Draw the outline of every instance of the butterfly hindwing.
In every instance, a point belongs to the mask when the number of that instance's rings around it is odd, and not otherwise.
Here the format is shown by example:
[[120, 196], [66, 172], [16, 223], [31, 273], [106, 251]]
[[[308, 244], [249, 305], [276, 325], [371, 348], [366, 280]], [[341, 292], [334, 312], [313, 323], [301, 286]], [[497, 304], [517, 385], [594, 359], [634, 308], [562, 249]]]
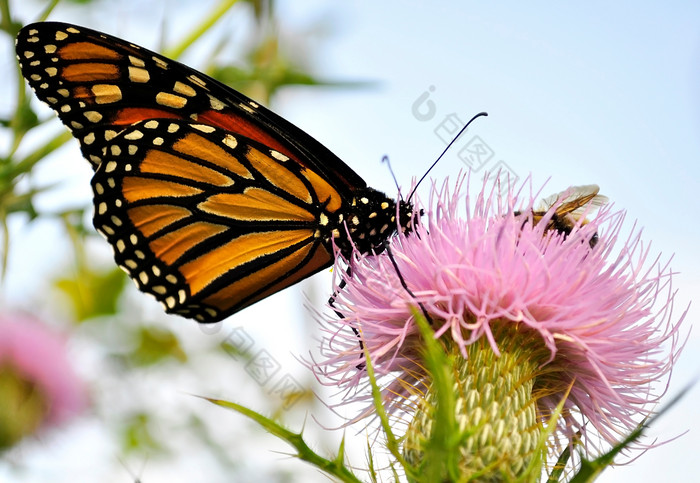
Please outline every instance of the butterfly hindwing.
[[110, 142], [106, 154], [93, 179], [95, 211], [94, 225], [115, 248], [115, 260], [131, 277], [141, 290], [152, 294], [171, 312], [202, 320], [218, 320], [331, 264], [334, 256], [325, 241], [331, 236], [316, 224], [319, 218], [334, 219], [341, 204], [340, 196], [326, 183], [315, 179], [314, 174], [293, 163], [285, 164], [284, 156], [249, 139], [210, 126], [167, 119], [142, 122], [129, 127]]

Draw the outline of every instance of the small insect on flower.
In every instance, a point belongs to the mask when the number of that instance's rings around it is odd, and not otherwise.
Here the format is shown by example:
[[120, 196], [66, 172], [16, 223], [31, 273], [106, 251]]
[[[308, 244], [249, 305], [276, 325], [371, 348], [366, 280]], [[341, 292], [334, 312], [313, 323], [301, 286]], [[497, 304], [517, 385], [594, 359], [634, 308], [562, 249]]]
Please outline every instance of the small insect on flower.
[[[592, 184], [571, 187], [564, 191], [552, 195], [544, 199], [531, 211], [533, 224], [537, 224], [543, 221], [546, 223], [546, 231], [554, 230], [566, 237], [570, 234], [576, 225], [584, 226], [590, 221], [584, 217], [597, 208], [602, 207], [609, 201], [607, 197], [599, 194], [599, 185]], [[588, 241], [592, 249], [598, 243], [598, 234], [594, 233]], [[514, 215], [519, 216], [522, 212], [516, 211]], [[551, 209], [556, 206], [555, 210], [548, 216]]]

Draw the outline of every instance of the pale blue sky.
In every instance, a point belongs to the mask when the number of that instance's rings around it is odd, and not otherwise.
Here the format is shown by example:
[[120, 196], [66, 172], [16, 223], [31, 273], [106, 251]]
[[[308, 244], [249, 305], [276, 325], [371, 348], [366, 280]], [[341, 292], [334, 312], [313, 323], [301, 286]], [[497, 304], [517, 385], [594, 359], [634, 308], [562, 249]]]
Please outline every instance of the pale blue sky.
[[[508, 1], [495, 5], [471, 2], [435, 2], [418, 5], [397, 0], [378, 2], [337, 2], [280, 0], [277, 15], [290, 44], [315, 41], [290, 36], [317, 23], [331, 32], [313, 52], [311, 62], [317, 74], [329, 79], [378, 81], [376, 88], [348, 91], [332, 89], [290, 89], [275, 99], [274, 109], [323, 142], [368, 180], [369, 184], [393, 193], [393, 182], [379, 160], [388, 153], [400, 184], [408, 185], [411, 176], [420, 176], [445, 145], [433, 132], [441, 118], [453, 112], [465, 120], [476, 112], [487, 110], [490, 116], [477, 122], [465, 139], [478, 134], [495, 153], [487, 168], [503, 160], [521, 177], [531, 173], [537, 187], [549, 178], [547, 195], [573, 184], [599, 183], [602, 192], [645, 228], [645, 239], [653, 241], [653, 250], [674, 256], [673, 267], [677, 270], [678, 312], [700, 293], [700, 232], [697, 213], [700, 185], [700, 5], [689, 2], [589, 2], [579, 5]], [[607, 472], [599, 481], [679, 481], [700, 470], [695, 454], [700, 446], [700, 424], [696, 416], [700, 393], [696, 388], [671, 414], [659, 421], [654, 433], [663, 441], [690, 429], [684, 437], [647, 453], [632, 465]], [[52, 19], [86, 24], [156, 49], [165, 3], [174, 11], [172, 26], [185, 26], [212, 1], [103, 2], [104, 11], [88, 20], [74, 9], [58, 10]], [[65, 182], [63, 190], [43, 200], [48, 204], [90, 199], [89, 169], [77, 160], [56, 159], [40, 176]], [[28, 237], [10, 271], [7, 288], [13, 300], [29, 290], [32, 272], [46, 259], [30, 259], [29, 250], [38, 230], [15, 227], [16, 233]], [[690, 338], [671, 387], [673, 393], [698, 373], [700, 342], [696, 333]], [[430, 121], [419, 121], [410, 113], [413, 102], [431, 86], [437, 115]], [[435, 178], [454, 177], [464, 166], [453, 150], [434, 171]], [[231, 20], [215, 28], [214, 37], [227, 33], [244, 42], [246, 31], [230, 30], [239, 24]], [[239, 317], [261, 317], [256, 306]], [[257, 305], [277, 310], [275, 298]], [[697, 321], [698, 309], [692, 306], [688, 322]], [[316, 290], [327, 291], [323, 282], [313, 282]], [[77, 158], [77, 145], [64, 149]], [[196, 54], [184, 59], [196, 67]], [[32, 5], [22, 7], [29, 21]], [[148, 16], [136, 11], [147, 5]]]

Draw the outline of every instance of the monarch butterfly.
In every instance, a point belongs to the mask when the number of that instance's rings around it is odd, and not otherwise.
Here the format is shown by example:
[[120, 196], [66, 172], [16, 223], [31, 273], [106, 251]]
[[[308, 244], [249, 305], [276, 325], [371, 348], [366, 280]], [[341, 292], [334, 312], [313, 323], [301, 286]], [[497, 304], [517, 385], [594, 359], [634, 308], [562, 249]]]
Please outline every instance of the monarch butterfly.
[[166, 311], [203, 322], [216, 322], [333, 264], [333, 244], [347, 259], [355, 246], [360, 252], [382, 251], [383, 243], [399, 229], [410, 232], [414, 218], [412, 203], [400, 199], [398, 203], [370, 187], [352, 169], [308, 134], [244, 95], [191, 68], [123, 40], [86, 28], [58, 22], [43, 22], [26, 26], [17, 34], [16, 51], [22, 72], [39, 99], [47, 103], [80, 143], [83, 155], [93, 166], [94, 226], [113, 247], [115, 260], [141, 290], [154, 296]]

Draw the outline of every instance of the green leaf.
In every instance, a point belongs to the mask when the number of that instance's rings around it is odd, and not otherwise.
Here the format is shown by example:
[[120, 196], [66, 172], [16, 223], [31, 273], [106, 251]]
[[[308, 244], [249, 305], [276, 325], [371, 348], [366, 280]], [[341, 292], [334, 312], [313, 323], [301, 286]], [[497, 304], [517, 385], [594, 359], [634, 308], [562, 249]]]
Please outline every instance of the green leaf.
[[677, 404], [695, 384], [695, 381], [688, 385], [656, 414], [641, 423], [622, 441], [616, 445], [609, 451], [595, 459], [591, 461], [582, 457], [581, 468], [577, 473], [570, 481], [570, 483], [588, 483], [593, 481], [607, 468], [613, 465], [615, 457], [625, 449], [640, 438], [651, 424]]
[[[571, 456], [572, 445], [568, 445], [559, 457], [552, 471], [548, 477], [547, 483], [555, 483], [563, 480], [565, 476], [565, 472], [566, 468]], [[578, 444], [580, 440], [580, 431], [576, 436], [575, 440], [572, 444]]]
[[365, 367], [371, 388], [373, 404], [381, 424], [381, 426], [386, 438], [386, 447], [395, 458], [398, 463], [402, 465], [410, 479], [415, 474], [413, 469], [405, 460], [400, 451], [400, 441], [394, 436], [389, 419], [383, 404], [382, 392], [377, 382], [369, 351], [366, 345], [364, 347]]
[[184, 364], [187, 360], [187, 355], [183, 349], [174, 333], [167, 329], [160, 327], [152, 326], [150, 327], [140, 327], [136, 335], [137, 339], [137, 343], [135, 348], [128, 356], [128, 360], [133, 364], [137, 366], [145, 366], [152, 365], [167, 359], [175, 359]]
[[167, 57], [177, 60], [184, 52], [188, 48], [200, 38], [232, 8], [239, 0], [221, 0], [204, 19], [199, 22], [178, 44], [164, 51], [163, 54]]
[[120, 424], [121, 431], [122, 445], [125, 452], [129, 453], [135, 451], [152, 453], [164, 451], [162, 445], [154, 435], [151, 426], [151, 417], [148, 413], [142, 412], [138, 412], [130, 415], [128, 419]]
[[278, 423], [256, 412], [238, 404], [231, 402], [217, 399], [203, 398], [219, 406], [236, 411], [251, 419], [280, 439], [285, 441], [297, 450], [296, 457], [313, 465], [328, 474], [334, 476], [343, 482], [360, 483], [359, 479], [344, 465], [343, 460], [344, 442], [341, 442], [340, 448], [337, 456], [332, 460], [327, 459], [319, 455], [309, 448], [303, 438], [301, 433], [294, 433]]
[[40, 121], [37, 115], [30, 105], [29, 98], [25, 96], [25, 101], [18, 105], [13, 118], [10, 122], [12, 128], [19, 133], [26, 133], [31, 129], [39, 125]]
[[55, 280], [54, 285], [68, 300], [76, 322], [82, 322], [91, 318], [116, 314], [118, 310], [118, 300], [124, 289], [126, 278], [124, 272], [117, 268], [101, 269], [93, 269], [87, 266], [78, 266], [76, 272], [73, 277], [62, 277]]

